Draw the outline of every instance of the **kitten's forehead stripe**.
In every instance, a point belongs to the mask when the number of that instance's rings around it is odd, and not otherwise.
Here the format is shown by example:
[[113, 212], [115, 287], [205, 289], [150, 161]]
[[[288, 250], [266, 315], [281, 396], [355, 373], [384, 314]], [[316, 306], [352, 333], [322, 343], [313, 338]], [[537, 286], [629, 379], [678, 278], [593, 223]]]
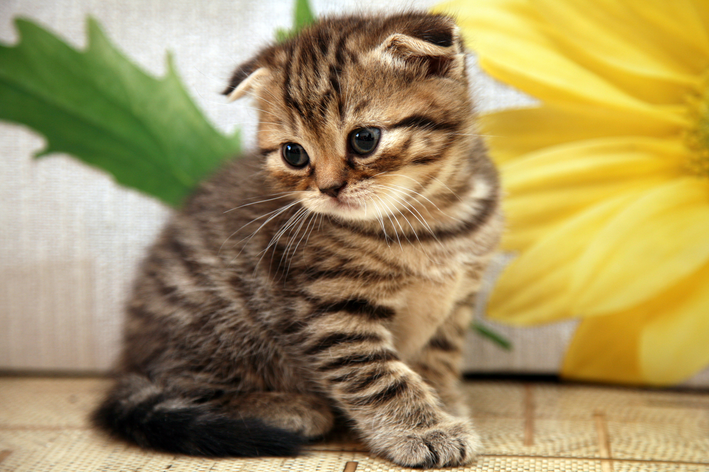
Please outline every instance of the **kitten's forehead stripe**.
[[[288, 110], [294, 110], [298, 116], [304, 116], [299, 104], [293, 99], [293, 90], [292, 79], [293, 71], [292, 69], [295, 62], [288, 59], [285, 63], [284, 68], [283, 99]], [[287, 54], [289, 57], [293, 55], [294, 51], [294, 45], [290, 42], [287, 47]]]
[[[308, 29], [292, 52], [290, 62], [298, 64], [296, 70], [286, 64], [284, 83], [284, 88], [287, 92], [286, 105], [294, 109], [298, 115], [307, 122], [309, 127], [316, 128], [324, 126], [332, 115], [340, 120], [344, 120], [346, 111], [341, 82], [345, 67], [351, 66], [357, 62], [357, 54], [349, 50], [348, 42], [359, 42], [358, 36], [362, 35], [361, 27], [365, 24], [363, 19], [351, 24], [333, 24], [328, 28]], [[297, 80], [290, 76], [294, 73], [298, 74]], [[335, 45], [333, 53], [331, 43]]]
[[372, 100], [368, 99], [363, 99], [353, 108], [352, 113], [356, 115], [357, 114], [361, 112], [366, 108], [370, 106]]
[[394, 124], [389, 128], [394, 129], [404, 127], [413, 127], [425, 129], [451, 131], [456, 131], [461, 125], [461, 123], [457, 122], [438, 121], [428, 116], [422, 115], [412, 115]]

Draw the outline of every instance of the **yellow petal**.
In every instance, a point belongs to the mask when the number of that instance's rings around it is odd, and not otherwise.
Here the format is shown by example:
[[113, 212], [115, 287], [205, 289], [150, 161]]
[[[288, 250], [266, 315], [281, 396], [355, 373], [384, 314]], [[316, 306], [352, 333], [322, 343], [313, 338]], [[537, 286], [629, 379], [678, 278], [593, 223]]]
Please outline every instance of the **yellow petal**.
[[603, 228], [576, 264], [572, 286], [576, 301], [573, 310], [585, 316], [606, 314], [626, 309], [652, 297], [660, 291], [703, 266], [709, 258], [709, 192], [706, 181], [691, 177], [686, 177], [659, 187], [640, 198], [619, 214]]
[[[597, 1], [578, 1], [536, 0], [535, 5], [550, 27], [546, 29], [548, 35], [553, 38], [560, 53], [622, 89], [626, 93], [649, 103], [668, 104], [681, 102], [689, 90], [697, 86], [696, 71], [676, 64], [674, 55], [668, 55], [664, 49], [653, 48], [641, 40], [646, 36], [657, 37], [657, 32], [653, 20], [642, 21], [638, 14], [631, 10], [614, 5], [618, 10], [615, 15], [609, 15], [607, 10], [600, 8]], [[649, 5], [644, 13], [653, 16], [667, 13]], [[679, 18], [682, 9], [676, 9], [670, 17]], [[615, 21], [619, 26], [609, 25], [609, 21]], [[694, 44], [687, 43], [685, 49]], [[673, 34], [666, 37], [678, 37]]]
[[545, 147], [563, 143], [601, 137], [626, 136], [644, 136], [667, 137], [678, 136], [683, 129], [677, 125], [670, 125], [664, 120], [655, 120], [640, 113], [622, 113], [603, 107], [565, 103], [567, 104], [545, 104], [538, 108], [505, 110], [480, 116], [481, 129], [491, 150], [491, 155], [498, 164], [503, 164], [516, 157]]
[[544, 101], [552, 103], [600, 104], [620, 112], [642, 113], [654, 119], [671, 124], [682, 124], [687, 122], [680, 106], [652, 106], [632, 97], [560, 53], [544, 34], [540, 33], [537, 13], [525, 2], [480, 0], [475, 2], [449, 4], [441, 7], [455, 13], [456, 7], [459, 12], [459, 23], [468, 43], [478, 53], [480, 66], [492, 76]]
[[484, 25], [488, 28], [493, 28], [497, 25], [505, 25], [519, 37], [528, 41], [545, 42], [545, 35], [542, 30], [542, 22], [533, 5], [527, 0], [477, 0], [473, 2], [466, 0], [454, 0], [436, 5], [431, 11], [452, 15], [455, 17], [468, 47], [475, 50], [479, 38], [477, 29], [480, 25]]
[[[480, 56], [479, 63], [484, 70], [494, 77], [548, 103], [562, 103], [569, 102], [581, 105], [601, 105], [622, 113], [641, 113], [654, 120], [663, 121], [669, 124], [681, 124], [685, 122], [681, 117], [682, 108], [674, 106], [665, 107], [653, 106], [632, 97], [583, 67], [550, 49], [533, 43], [527, 43], [498, 32], [488, 32], [485, 36], [486, 41], [480, 38], [478, 50]], [[549, 70], [555, 71], [552, 75]]]
[[676, 156], [682, 146], [676, 142], [654, 139], [607, 138], [596, 140], [575, 142], [543, 149], [520, 158], [501, 166], [502, 183], [507, 196], [503, 203], [509, 230], [504, 239], [504, 247], [509, 250], [522, 250], [535, 241], [530, 241], [528, 231], [555, 225], [596, 202], [636, 189], [649, 189], [680, 176], [681, 168]]
[[633, 0], [622, 2], [615, 0], [569, 0], [561, 2], [552, 0], [534, 0], [534, 4], [550, 32], [558, 33], [557, 40], [563, 42], [577, 38], [600, 53], [625, 59], [656, 70], [663, 69], [668, 72], [693, 75], [701, 71], [696, 68], [696, 60], [706, 56], [700, 44], [706, 39], [706, 32], [699, 31], [692, 2], [678, 1]]
[[675, 286], [628, 310], [607, 315], [587, 318], [580, 324], [568, 348], [561, 371], [562, 376], [573, 379], [634, 384], [671, 385], [686, 380], [709, 365], [709, 293], [709, 263], [688, 277], [677, 282]]
[[608, 382], [630, 384], [641, 384], [643, 380], [638, 357], [639, 337], [648, 316], [644, 313], [630, 313], [622, 316], [618, 314], [599, 317], [586, 318], [580, 323], [568, 347], [560, 372], [562, 377], [576, 380]]
[[503, 202], [504, 212], [506, 216], [508, 233], [504, 237], [503, 244], [504, 250], [526, 250], [529, 244], [533, 244], [537, 240], [530, 240], [530, 230], [534, 231], [554, 229], [559, 223], [596, 203], [629, 191], [640, 190], [648, 191], [656, 186], [673, 179], [672, 175], [664, 175], [659, 173], [645, 176], [639, 176], [635, 179], [627, 182], [620, 181], [614, 182], [610, 178], [607, 187], [602, 184], [594, 185], [581, 185], [576, 188], [572, 186], [551, 187], [542, 191], [521, 192], [507, 197]]
[[613, 180], [629, 180], [636, 177], [679, 170], [682, 164], [680, 157], [686, 153], [680, 141], [635, 137], [618, 137], [575, 142], [546, 148], [513, 161], [501, 167], [501, 172], [504, 176], [504, 185], [511, 194], [529, 191], [535, 192], [550, 187], [576, 187], [606, 183]]
[[647, 383], [665, 385], [678, 383], [687, 379], [709, 365], [709, 263], [696, 273], [678, 283], [672, 289], [636, 310], [643, 310], [660, 314], [647, 322], [640, 338], [640, 366], [643, 378]]
[[507, 267], [496, 284], [488, 306], [488, 316], [492, 319], [515, 325], [525, 325], [545, 323], [570, 317], [574, 314], [568, 309], [572, 306], [569, 289], [573, 266], [567, 262], [578, 258], [595, 236], [595, 232], [630, 202], [637, 199], [638, 191], [628, 193], [617, 198], [609, 199], [569, 220], [556, 229], [547, 234], [536, 244], [524, 252]]
[[691, 8], [696, 13], [693, 15], [690, 13], [696, 23], [696, 27], [692, 27], [694, 31], [699, 30], [704, 31], [706, 35], [709, 35], [709, 2], [701, 0], [688, 0], [689, 5], [688, 8]]
[[670, 2], [662, 0], [632, 0], [627, 3], [632, 15], [636, 15], [645, 26], [647, 39], [654, 41], [653, 46], [663, 50], [667, 56], [695, 74], [701, 74], [706, 68], [706, 58], [709, 54], [709, 30], [703, 22], [701, 16], [703, 12], [706, 16], [706, 0], [674, 0]]

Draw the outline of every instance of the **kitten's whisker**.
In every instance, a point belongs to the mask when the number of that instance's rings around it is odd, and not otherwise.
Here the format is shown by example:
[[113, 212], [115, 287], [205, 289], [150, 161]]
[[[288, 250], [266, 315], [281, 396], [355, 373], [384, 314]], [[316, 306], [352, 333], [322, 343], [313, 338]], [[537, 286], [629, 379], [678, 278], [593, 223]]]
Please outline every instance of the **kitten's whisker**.
[[289, 251], [293, 241], [293, 232], [295, 229], [297, 224], [304, 218], [308, 211], [308, 210], [303, 207], [298, 210], [285, 224], [281, 231], [279, 231], [280, 235], [278, 241], [288, 230], [288, 242], [281, 256], [278, 266], [279, 270], [283, 262]]
[[[395, 208], [395, 209], [401, 216], [404, 219], [411, 229], [411, 231], [419, 243], [420, 244], [422, 244], [419, 238], [415, 228], [410, 221], [404, 214], [401, 210], [402, 209]], [[405, 236], [408, 242], [410, 240], [402, 228], [402, 232]], [[398, 223], [398, 218], [397, 221]]]
[[[293, 258], [297, 250], [300, 241], [293, 247], [293, 243], [299, 234], [304, 224], [313, 213], [307, 211], [301, 214], [289, 233], [289, 241], [279, 263], [279, 269], [283, 263], [284, 259], [289, 261], [284, 275], [284, 279], [287, 278]], [[296, 229], [295, 224], [299, 224]]]
[[284, 195], [283, 195], [276, 197], [262, 200], [255, 202], [247, 203], [223, 212], [224, 213], [228, 213], [235, 210], [249, 206], [281, 199], [295, 194], [298, 192], [288, 192]]
[[[409, 209], [410, 205], [404, 198], [398, 195], [394, 195], [384, 187], [380, 185], [383, 189], [384, 192], [392, 198], [400, 202], [403, 207], [407, 210], [415, 217]], [[399, 208], [395, 210], [403, 217], [410, 227], [412, 231], [418, 242], [422, 245], [422, 243], [414, 227], [411, 222], [404, 214]], [[416, 219], [420, 222], [420, 220]]]
[[[258, 99], [262, 100], [272, 106], [276, 109], [279, 107], [274, 103], [264, 97], [262, 96], [264, 95], [260, 95], [259, 94]], [[267, 88], [262, 88], [262, 90], [267, 90]], [[275, 97], [272, 97], [277, 100], [279, 100]]]
[[[265, 256], [268, 252], [270, 248], [275, 247], [285, 233], [294, 223], [301, 214], [307, 211], [305, 208], [301, 207], [292, 215], [288, 219], [274, 235], [271, 239], [267, 245], [263, 250], [258, 253], [262, 255], [256, 265], [257, 268]], [[273, 263], [273, 258], [275, 255], [275, 250], [273, 250], [271, 258], [271, 267]], [[279, 265], [280, 268], [280, 262]]]
[[271, 111], [261, 108], [257, 106], [253, 106], [254, 109], [260, 113], [270, 115], [279, 120], [282, 118], [282, 117], [275, 113]]
[[438, 244], [442, 246], [441, 242], [438, 239], [435, 233], [421, 213], [416, 209], [410, 201], [405, 201], [405, 199], [402, 203], [407, 211], [409, 211], [414, 218], [431, 234]]
[[245, 198], [244, 201], [254, 200], [254, 199], [266, 197], [266, 198], [276, 196], [288, 194], [294, 194], [299, 193], [296, 191], [286, 191], [282, 192], [277, 192], [266, 195], [256, 195], [252, 197]]
[[235, 234], [247, 226], [261, 219], [270, 215], [273, 215], [264, 222], [252, 235], [252, 236], [265, 225], [272, 220], [276, 216], [297, 203], [299, 201], [294, 201], [294, 202], [271, 211], [253, 219], [247, 223], [243, 225], [237, 230], [232, 234]]
[[[386, 215], [390, 222], [395, 234], [396, 238], [401, 250], [403, 251], [403, 246], [402, 248], [401, 242], [399, 238], [398, 232], [391, 217], [391, 210], [384, 200], [378, 195], [374, 194], [372, 195], [375, 197], [381, 202], [385, 209], [390, 210], [388, 211], [387, 211]], [[402, 230], [402, 234], [403, 232], [403, 228], [399, 225]]]
[[370, 179], [371, 179], [380, 175], [386, 174], [389, 172], [387, 171], [383, 171], [378, 173], [370, 177]]
[[[462, 199], [447, 185], [442, 181], [436, 177], [431, 175], [431, 179], [436, 181], [442, 185], [447, 190], [457, 198], [462, 201]], [[402, 174], [395, 173], [390, 175], [394, 176], [406, 178], [407, 178], [417, 184], [422, 189], [423, 189], [423, 185], [418, 181], [410, 176], [409, 176]]]
[[378, 216], [376, 216], [376, 217], [379, 222], [383, 232], [388, 247], [389, 245], [389, 239], [390, 239], [386, 231], [385, 225], [384, 223], [382, 214], [376, 202], [372, 201], [374, 207], [377, 212]]
[[218, 254], [220, 254], [225, 244], [235, 235], [240, 231], [251, 224], [261, 219], [279, 211], [282, 207], [271, 211], [255, 218], [246, 223], [239, 228], [228, 236], [222, 244], [218, 250]]
[[[451, 216], [442, 210], [432, 201], [428, 198], [412, 189], [405, 187], [399, 186], [395, 184], [389, 184], [389, 185], [403, 189], [419, 196], [424, 199], [436, 208], [437, 211], [448, 218], [459, 222], [463, 222], [459, 218]], [[428, 213], [430, 213], [427, 208]], [[418, 200], [418, 198], [415, 199]]]
[[277, 101], [281, 101], [283, 99], [280, 97], [275, 96], [271, 90], [267, 88], [262, 88], [261, 90], [265, 91], [267, 93], [273, 98]]
[[267, 246], [262, 252], [266, 252], [272, 245], [277, 244], [289, 229], [292, 229], [292, 225], [295, 224], [300, 216], [307, 211], [304, 207], [300, 207], [293, 215], [291, 215], [288, 219], [274, 235], [269, 242]]
[[[394, 186], [399, 187], [408, 191], [410, 191], [423, 198], [436, 208], [440, 213], [447, 217], [458, 220], [456, 218], [451, 216], [442, 211], [436, 204], [422, 194], [411, 188], [395, 185], [397, 184], [388, 184]], [[390, 174], [391, 176], [407, 178], [411, 180], [419, 186], [423, 190], [423, 186], [420, 182], [413, 178], [409, 176], [403, 174], [393, 173], [395, 174]], [[460, 198], [445, 184], [435, 177], [432, 178], [436, 180], [440, 183], [455, 196], [460, 200]]]
[[[234, 257], [234, 261], [239, 256], [245, 247], [262, 228], [275, 218], [295, 205], [299, 203], [299, 199], [279, 209], [275, 214], [274, 214], [261, 224], [248, 238], [244, 238], [237, 243], [237, 244], [242, 242], [246, 240], [238, 254]], [[257, 218], [258, 219], [262, 218], [264, 216]], [[235, 232], [231, 235], [236, 234]], [[270, 212], [269, 214], [275, 212]], [[250, 221], [247, 225], [251, 223]]]
[[[313, 225], [309, 232], [304, 244], [303, 249], [307, 246], [310, 237], [315, 230], [317, 225], [316, 221], [321, 222], [322, 220], [322, 214], [312, 213], [312, 219]], [[310, 226], [309, 224], [308, 227]]]
[[490, 136], [488, 135], [487, 135], [476, 133], [475, 132], [471, 133], [453, 132], [455, 133], [447, 133], [448, 136], [471, 136], [475, 137], [482, 136]]
[[406, 174], [393, 173], [389, 173], [388, 175], [397, 177], [401, 177], [406, 178], [412, 181], [422, 189], [425, 187], [417, 180], [410, 176], [404, 175]]
[[439, 183], [461, 202], [463, 201], [462, 198], [447, 185], [442, 181], [436, 177], [435, 176], [431, 177], [431, 178]]
[[[406, 216], [400, 209], [395, 209], [401, 216], [407, 222], [410, 227], [413, 234], [419, 244], [419, 247], [422, 252], [427, 257], [429, 261], [434, 261], [431, 255], [424, 244], [420, 239], [417, 233], [415, 228], [410, 221]], [[387, 189], [383, 189], [384, 192], [391, 197], [399, 201], [406, 210], [410, 213], [420, 222], [420, 220], [409, 210], [410, 204], [404, 200], [401, 196], [397, 195], [392, 195]]]
[[[313, 230], [310, 230], [310, 226], [315, 220], [315, 213], [311, 212], [310, 211], [306, 219], [308, 222], [303, 234], [294, 248], [286, 271], [286, 277], [289, 272], [294, 258], [297, 251], [297, 249], [307, 233], [307, 237], [303, 247], [307, 246], [307, 241], [309, 240], [310, 234]], [[298, 233], [300, 230], [299, 226]]]

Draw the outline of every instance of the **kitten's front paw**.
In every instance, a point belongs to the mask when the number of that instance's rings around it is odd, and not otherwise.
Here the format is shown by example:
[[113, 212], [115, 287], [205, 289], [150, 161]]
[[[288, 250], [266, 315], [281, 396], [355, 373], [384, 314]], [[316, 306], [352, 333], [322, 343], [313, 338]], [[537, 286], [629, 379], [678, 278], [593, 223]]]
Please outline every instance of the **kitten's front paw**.
[[455, 419], [424, 430], [413, 430], [392, 435], [386, 442], [388, 447], [383, 451], [383, 455], [401, 466], [417, 468], [450, 467], [468, 464], [474, 460], [476, 455], [481, 449], [481, 444], [479, 436], [475, 431], [469, 421]]

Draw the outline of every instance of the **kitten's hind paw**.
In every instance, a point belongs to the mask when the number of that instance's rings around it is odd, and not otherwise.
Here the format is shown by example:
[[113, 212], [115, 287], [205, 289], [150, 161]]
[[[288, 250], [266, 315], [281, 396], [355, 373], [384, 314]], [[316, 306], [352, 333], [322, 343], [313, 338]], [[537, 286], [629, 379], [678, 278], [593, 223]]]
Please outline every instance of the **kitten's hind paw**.
[[462, 420], [453, 420], [422, 431], [415, 431], [403, 432], [389, 438], [386, 449], [382, 451], [384, 456], [403, 467], [424, 468], [433, 468], [459, 466], [471, 463], [481, 449], [481, 442], [479, 436], [474, 430], [470, 422]]

